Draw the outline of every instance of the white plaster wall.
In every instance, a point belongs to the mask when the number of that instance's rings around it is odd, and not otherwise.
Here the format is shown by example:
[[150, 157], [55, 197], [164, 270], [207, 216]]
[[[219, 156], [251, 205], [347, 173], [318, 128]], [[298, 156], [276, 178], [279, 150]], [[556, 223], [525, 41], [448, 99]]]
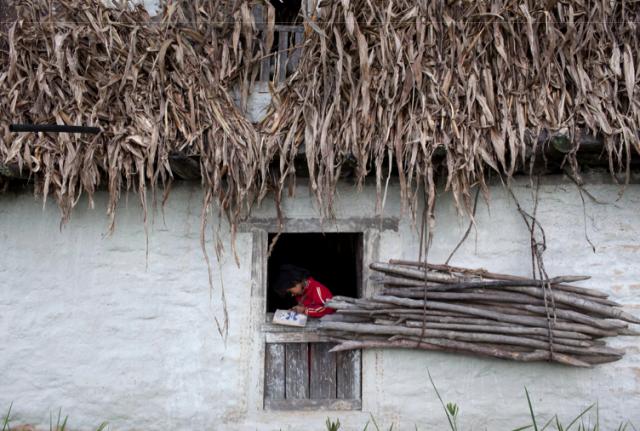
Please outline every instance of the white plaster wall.
[[160, 12], [160, 1], [158, 0], [136, 0], [137, 3], [142, 3], [150, 14], [153, 16]]
[[[70, 223], [60, 231], [58, 210], [52, 204], [42, 211], [41, 202], [26, 194], [0, 195], [0, 379], [0, 414], [13, 402], [13, 423], [32, 423], [48, 429], [49, 413], [68, 415], [71, 429], [94, 429], [104, 420], [114, 429], [321, 430], [326, 416], [339, 417], [346, 430], [362, 430], [371, 413], [381, 427], [399, 429], [446, 430], [446, 420], [427, 378], [429, 368], [445, 400], [460, 404], [462, 429], [504, 430], [528, 423], [524, 385], [542, 417], [558, 412], [565, 420], [593, 402], [599, 402], [601, 422], [608, 427], [625, 418], [640, 426], [640, 348], [632, 337], [613, 343], [628, 350], [624, 360], [587, 371], [545, 364], [522, 364], [444, 354], [402, 351], [367, 351], [363, 356], [363, 412], [267, 413], [260, 408], [261, 350], [264, 338], [259, 326], [263, 315], [252, 296], [251, 262], [252, 234], [238, 233], [237, 241], [240, 268], [235, 265], [223, 225], [221, 238], [228, 252], [216, 263], [211, 237], [207, 242], [213, 270], [214, 290], [209, 289], [207, 271], [199, 244], [200, 190], [196, 185], [177, 185], [163, 211], [157, 210], [149, 224], [148, 258], [141, 212], [134, 196], [120, 208], [115, 234], [106, 234], [105, 195], [98, 195], [96, 210], [77, 209]], [[616, 202], [618, 188], [595, 178], [587, 188], [600, 200], [616, 203], [603, 205], [586, 200], [587, 231], [597, 250], [594, 255], [584, 237], [583, 210], [575, 185], [559, 178], [546, 178], [541, 188], [538, 213], [547, 235], [546, 265], [550, 274], [588, 274], [594, 277], [583, 285], [607, 290], [631, 312], [640, 315], [640, 226], [636, 220], [640, 205], [640, 186], [631, 184]], [[530, 272], [529, 235], [508, 196], [500, 187], [493, 187], [491, 208], [480, 202], [476, 218], [477, 226], [451, 262], [466, 266], [481, 266], [495, 271], [526, 275]], [[449, 196], [443, 193], [438, 202], [437, 226], [430, 255], [432, 261], [444, 261], [467, 227], [467, 220], [457, 217]], [[418, 235], [405, 216], [398, 231], [381, 232], [379, 251], [381, 259], [417, 257]], [[337, 218], [373, 216], [375, 201], [368, 186], [359, 194], [347, 184], [339, 190]], [[318, 216], [305, 189], [299, 188], [296, 199], [285, 202], [287, 217], [314, 218]], [[229, 335], [226, 343], [219, 334], [214, 319], [223, 319], [220, 284], [224, 284], [230, 317]], [[525, 208], [532, 203], [527, 181], [518, 183], [515, 191]], [[272, 204], [266, 203], [254, 216], [275, 217]], [[384, 215], [398, 215], [398, 201], [391, 197]]]

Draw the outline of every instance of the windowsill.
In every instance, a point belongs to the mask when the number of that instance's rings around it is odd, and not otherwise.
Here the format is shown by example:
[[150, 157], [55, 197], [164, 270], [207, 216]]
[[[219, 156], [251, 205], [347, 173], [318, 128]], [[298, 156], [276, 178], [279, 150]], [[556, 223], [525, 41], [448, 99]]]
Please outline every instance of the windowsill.
[[266, 321], [262, 324], [260, 328], [265, 337], [266, 343], [301, 342], [330, 342], [334, 340], [319, 331], [320, 319], [310, 318], [305, 327], [297, 327], [281, 325], [271, 323], [273, 318], [273, 313], [266, 313]]
[[293, 410], [298, 411], [317, 411], [321, 410], [340, 411], [357, 411], [362, 410], [362, 401], [359, 399], [292, 399], [283, 400], [265, 399], [264, 404], [265, 410], [269, 410], [276, 411], [280, 410], [289, 411]]

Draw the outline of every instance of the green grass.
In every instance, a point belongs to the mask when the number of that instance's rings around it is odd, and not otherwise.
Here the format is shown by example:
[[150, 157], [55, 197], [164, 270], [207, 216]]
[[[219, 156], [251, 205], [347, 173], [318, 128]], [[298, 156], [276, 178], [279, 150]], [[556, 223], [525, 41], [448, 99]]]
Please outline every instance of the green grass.
[[[364, 427], [363, 431], [367, 431], [370, 424], [371, 422], [375, 428], [376, 431], [381, 431], [381, 430], [376, 421], [373, 415], [370, 412], [370, 421], [367, 421], [367, 422]], [[392, 431], [394, 426], [392, 423], [387, 431]]]
[[[527, 414], [530, 418], [531, 423], [509, 430], [513, 431], [605, 431], [600, 424], [600, 416], [598, 406], [596, 403], [590, 405], [583, 410], [567, 424], [561, 421], [557, 414], [554, 415], [545, 422], [541, 422], [535, 413], [533, 404], [527, 388], [525, 386], [524, 390], [528, 408]], [[456, 403], [450, 402], [445, 403], [429, 371], [427, 371], [429, 380], [442, 407], [449, 426], [449, 430], [453, 431], [457, 431], [461, 430], [458, 423], [460, 409]], [[614, 429], [609, 431], [638, 431], [630, 421], [623, 421]], [[364, 426], [363, 431], [369, 431], [369, 425], [373, 426], [376, 431], [382, 431], [371, 413], [370, 419]], [[337, 427], [329, 427], [330, 424], [336, 424], [327, 419], [327, 431], [337, 431], [341, 425], [337, 420]], [[591, 417], [586, 414], [591, 413], [595, 413], [595, 422], [591, 424]], [[387, 430], [392, 431], [394, 425], [392, 424]], [[414, 430], [419, 431], [417, 424]], [[545, 423], [541, 427], [539, 423]]]
[[453, 403], [449, 403], [445, 406], [444, 402], [437, 389], [437, 388], [429, 371], [427, 369], [428, 376], [432, 386], [443, 408], [450, 427], [452, 431], [458, 431], [457, 418], [459, 411], [457, 404]]
[[[600, 418], [599, 409], [597, 403], [592, 404], [587, 407], [565, 426], [561, 421], [557, 414], [553, 415], [541, 428], [538, 428], [533, 407], [527, 388], [525, 386], [525, 393], [532, 422], [532, 424], [519, 428], [513, 431], [527, 430], [532, 428], [536, 431], [544, 431], [548, 430], [563, 431], [568, 431], [572, 430], [579, 431], [604, 431], [600, 425]], [[629, 421], [624, 421], [619, 424], [615, 431], [637, 431], [634, 425]], [[585, 415], [593, 410], [595, 406], [595, 423], [591, 424], [591, 419]]]
[[51, 411], [50, 414], [50, 420], [49, 431], [66, 431], [67, 419], [68, 421], [68, 416], [66, 416], [61, 424], [60, 420], [61, 422], [61, 409], [59, 409], [56, 423], [55, 428], [53, 427], [52, 416]]
[[[54, 426], [53, 415], [50, 411], [49, 426], [49, 431], [68, 431], [67, 425], [68, 421], [68, 415], [62, 418], [61, 409], [58, 410], [56, 421]], [[12, 429], [10, 425], [11, 417], [11, 413], [13, 406], [13, 401], [9, 407], [8, 411], [1, 420], [2, 427], [0, 431], [11, 431]], [[108, 422], [102, 422], [96, 429], [96, 431], [108, 431]]]
[[[630, 421], [623, 421], [616, 428], [607, 430], [603, 429], [600, 424], [600, 412], [597, 403], [592, 404], [585, 408], [567, 424], [561, 421], [558, 415], [554, 415], [545, 422], [541, 422], [536, 414], [527, 388], [524, 389], [530, 423], [510, 430], [511, 431], [639, 431]], [[450, 431], [461, 431], [458, 421], [459, 419], [460, 409], [456, 403], [449, 402], [445, 403], [429, 371], [428, 377], [436, 395], [443, 409]], [[67, 431], [68, 416], [63, 416], [60, 408], [54, 425], [53, 414], [50, 412], [49, 431]], [[5, 415], [0, 419], [1, 431], [11, 431], [10, 421], [13, 403], [11, 403]], [[370, 418], [364, 426], [363, 431], [384, 431], [370, 412]], [[339, 419], [332, 420], [328, 417], [325, 423], [326, 431], [342, 431], [342, 425]], [[95, 431], [108, 431], [108, 422], [102, 422]], [[385, 431], [393, 431], [395, 424], [391, 424]], [[419, 427], [415, 424], [415, 431], [419, 431]], [[431, 429], [426, 431], [435, 431]], [[438, 431], [442, 429], [438, 427]]]
[[326, 423], [327, 431], [337, 431], [340, 429], [341, 425], [339, 419], [336, 419], [336, 422], [332, 422], [329, 418], [327, 418]]
[[3, 422], [2, 431], [8, 431], [9, 429], [9, 425], [10, 415], [13, 404], [12, 402], [9, 407], [8, 411], [3, 420]]

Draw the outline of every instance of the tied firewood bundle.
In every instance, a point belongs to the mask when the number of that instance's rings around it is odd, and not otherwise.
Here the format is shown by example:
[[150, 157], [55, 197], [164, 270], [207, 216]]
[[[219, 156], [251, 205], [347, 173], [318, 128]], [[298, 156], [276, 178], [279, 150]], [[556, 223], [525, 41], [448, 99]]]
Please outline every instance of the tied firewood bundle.
[[332, 351], [368, 348], [405, 348], [488, 356], [525, 362], [546, 361], [581, 367], [588, 367], [621, 359], [625, 352], [606, 345], [604, 338], [618, 336], [636, 336], [640, 334], [629, 327], [629, 323], [640, 324], [640, 319], [622, 310], [619, 304], [609, 299], [607, 294], [596, 289], [574, 286], [575, 282], [586, 280], [588, 276], [564, 276], [543, 280], [493, 273], [480, 269], [472, 269], [416, 262], [392, 260], [388, 263], [373, 263], [369, 267], [376, 272], [371, 279], [383, 286], [380, 293], [368, 298], [334, 297], [327, 305], [337, 310], [338, 316], [349, 316], [335, 321], [320, 322], [321, 330], [339, 343]]

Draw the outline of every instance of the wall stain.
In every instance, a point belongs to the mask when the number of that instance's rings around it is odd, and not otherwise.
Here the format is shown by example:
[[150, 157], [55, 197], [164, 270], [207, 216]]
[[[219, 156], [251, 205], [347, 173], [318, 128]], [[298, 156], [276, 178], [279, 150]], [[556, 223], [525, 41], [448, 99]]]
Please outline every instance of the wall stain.
[[624, 250], [634, 252], [640, 252], [640, 245], [623, 245], [620, 247]]

